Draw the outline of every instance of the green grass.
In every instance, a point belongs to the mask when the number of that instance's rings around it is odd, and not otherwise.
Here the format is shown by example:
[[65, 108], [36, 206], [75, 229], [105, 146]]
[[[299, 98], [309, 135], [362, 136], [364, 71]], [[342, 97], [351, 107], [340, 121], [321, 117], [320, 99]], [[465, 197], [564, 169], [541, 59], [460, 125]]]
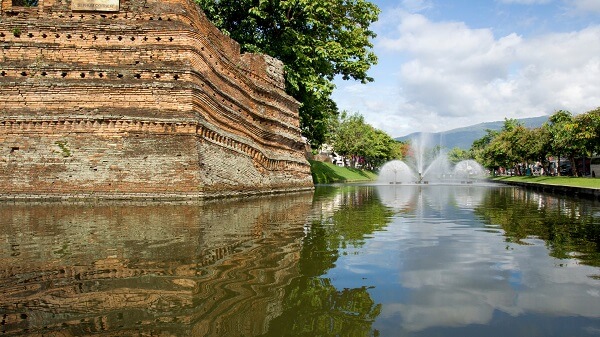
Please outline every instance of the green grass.
[[371, 181], [376, 179], [377, 175], [373, 172], [345, 167], [341, 167], [328, 163], [310, 160], [311, 170], [313, 181], [316, 184], [351, 182]]
[[491, 179], [501, 182], [504, 181], [510, 181], [526, 183], [546, 184], [551, 185], [571, 186], [575, 187], [592, 188], [600, 188], [600, 178], [575, 177], [549, 176], [518, 176], [506, 177], [496, 177]]

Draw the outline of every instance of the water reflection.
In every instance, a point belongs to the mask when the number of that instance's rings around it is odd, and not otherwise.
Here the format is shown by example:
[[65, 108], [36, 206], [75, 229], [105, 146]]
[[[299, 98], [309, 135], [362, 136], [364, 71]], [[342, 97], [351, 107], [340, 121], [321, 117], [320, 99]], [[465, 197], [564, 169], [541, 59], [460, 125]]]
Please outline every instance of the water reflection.
[[154, 204], [124, 205], [115, 204], [73, 205], [53, 204], [0, 206], [0, 252], [3, 257], [0, 261], [0, 312], [2, 316], [2, 332], [6, 335], [49, 335], [55, 333], [78, 336], [106, 333], [113, 335], [234, 336], [257, 335], [266, 331], [270, 319], [280, 314], [284, 286], [298, 275], [297, 265], [304, 231], [304, 222], [311, 212], [312, 193], [279, 197], [275, 203], [269, 197], [231, 202], [213, 202], [202, 205], [176, 205]]
[[424, 206], [435, 209], [439, 211], [452, 210], [456, 208], [471, 209], [481, 204], [489, 185], [477, 185], [463, 184], [461, 185], [383, 185], [377, 186], [377, 191], [382, 203], [387, 206], [397, 211], [408, 212], [416, 210], [422, 210]]
[[496, 193], [487, 195], [481, 206], [477, 208], [476, 213], [487, 223], [501, 226], [506, 233], [507, 241], [527, 244], [527, 238], [535, 237], [543, 240], [550, 249], [550, 256], [563, 259], [577, 256], [579, 262], [600, 267], [600, 212], [594, 204], [576, 199], [562, 198], [550, 195], [541, 194], [521, 189], [503, 189]]
[[315, 211], [307, 226], [307, 232], [301, 252], [299, 263], [300, 275], [286, 289], [284, 300], [283, 313], [272, 322], [269, 331], [263, 336], [371, 336], [372, 324], [380, 314], [381, 305], [374, 302], [369, 292], [369, 287], [360, 282], [348, 287], [336, 287], [330, 278], [322, 276], [335, 267], [340, 257], [347, 256], [349, 252], [364, 246], [369, 236], [375, 232], [383, 230], [389, 221], [392, 212], [382, 205], [376, 197], [376, 193], [373, 187], [356, 188], [352, 186], [342, 188], [324, 188], [317, 190], [313, 207]]
[[1, 332], [8, 336], [160, 335], [165, 336], [594, 336], [600, 334], [600, 206], [593, 202], [560, 198], [509, 187], [475, 185], [325, 186], [312, 193], [188, 204], [0, 204], [0, 300]]
[[[366, 247], [368, 260], [348, 261], [348, 268], [376, 263], [370, 270], [388, 270], [382, 274], [394, 274], [398, 279], [375, 284], [374, 299], [384, 302], [378, 328], [391, 334], [401, 321], [403, 333], [414, 335], [436, 335], [444, 328], [443, 335], [574, 335], [588, 335], [595, 332], [600, 323], [600, 283], [590, 276], [598, 273], [597, 269], [580, 265], [581, 259], [556, 260], [548, 258], [544, 232], [553, 222], [547, 223], [531, 214], [537, 210], [524, 207], [528, 202], [520, 196], [531, 194], [512, 188], [494, 188], [475, 186], [406, 186], [391, 188], [381, 186], [379, 190], [383, 202], [399, 212], [387, 231]], [[515, 223], [490, 220], [490, 213], [501, 218], [523, 219], [517, 222], [527, 229], [528, 246], [508, 243], [499, 228], [507, 230], [508, 242], [514, 235], [510, 228]], [[576, 226], [577, 220], [573, 215], [585, 213], [591, 216], [591, 204], [579, 200], [569, 203], [571, 210], [564, 219], [563, 226]], [[575, 237], [597, 238], [598, 218], [595, 223], [587, 217], [587, 234], [581, 234], [581, 226], [571, 231], [578, 233]], [[587, 247], [598, 252], [598, 245], [591, 240], [571, 249], [571, 253]], [[548, 317], [553, 317], [553, 324], [538, 325]], [[543, 198], [552, 204], [553, 197], [537, 195], [537, 200]], [[388, 292], [391, 287], [398, 299], [390, 299]], [[530, 332], [518, 331], [520, 325]], [[511, 204], [506, 205], [508, 194]]]

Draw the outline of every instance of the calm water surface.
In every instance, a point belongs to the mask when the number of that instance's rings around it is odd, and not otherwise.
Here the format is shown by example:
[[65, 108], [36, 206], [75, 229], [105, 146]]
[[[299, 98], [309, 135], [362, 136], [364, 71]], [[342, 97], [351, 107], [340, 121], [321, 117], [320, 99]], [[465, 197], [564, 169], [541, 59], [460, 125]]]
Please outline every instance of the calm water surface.
[[154, 203], [0, 204], [0, 336], [456, 336], [600, 336], [600, 203], [529, 192], [515, 187], [466, 185], [369, 186], [321, 186], [313, 193], [184, 204]]

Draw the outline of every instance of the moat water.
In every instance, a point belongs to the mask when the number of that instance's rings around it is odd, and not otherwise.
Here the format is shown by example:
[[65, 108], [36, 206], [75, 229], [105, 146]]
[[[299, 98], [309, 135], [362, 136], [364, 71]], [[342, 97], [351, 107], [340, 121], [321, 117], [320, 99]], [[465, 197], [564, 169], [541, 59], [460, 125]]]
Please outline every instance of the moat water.
[[475, 185], [346, 185], [317, 187], [316, 192], [181, 204], [175, 203], [0, 203], [0, 336], [443, 336], [600, 336], [600, 203], [537, 193], [514, 187]]

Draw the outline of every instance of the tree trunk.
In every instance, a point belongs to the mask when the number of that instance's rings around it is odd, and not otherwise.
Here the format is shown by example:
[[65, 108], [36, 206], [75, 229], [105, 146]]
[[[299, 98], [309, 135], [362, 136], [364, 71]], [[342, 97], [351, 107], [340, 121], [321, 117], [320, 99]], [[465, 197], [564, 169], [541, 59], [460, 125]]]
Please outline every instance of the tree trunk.
[[577, 166], [576, 164], [574, 155], [570, 155], [569, 158], [571, 165], [572, 172], [573, 176], [578, 177], [579, 177], [579, 172], [578, 174]]

